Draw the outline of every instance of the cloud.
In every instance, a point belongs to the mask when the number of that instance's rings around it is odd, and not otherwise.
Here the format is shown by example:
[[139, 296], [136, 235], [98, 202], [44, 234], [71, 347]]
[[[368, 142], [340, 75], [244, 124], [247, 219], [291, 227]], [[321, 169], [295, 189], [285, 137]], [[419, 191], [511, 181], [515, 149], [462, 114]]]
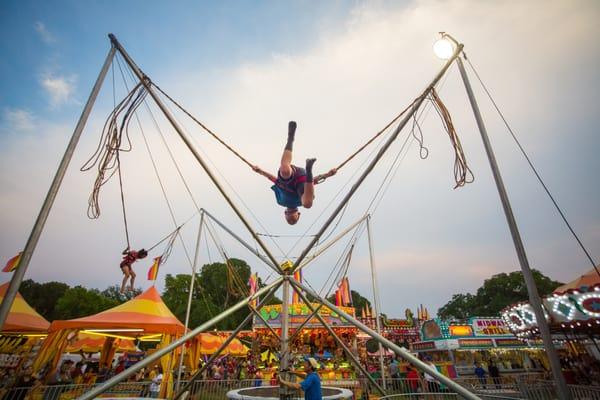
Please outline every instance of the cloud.
[[69, 77], [49, 75], [41, 78], [40, 83], [50, 97], [50, 105], [54, 108], [72, 101], [73, 100], [72, 96], [75, 91], [76, 78], [75, 74]]
[[3, 117], [3, 129], [10, 131], [28, 132], [33, 130], [35, 127], [35, 118], [33, 114], [29, 111], [21, 109], [12, 109], [8, 108], [4, 110]]
[[41, 21], [36, 21], [34, 25], [34, 29], [39, 35], [43, 42], [47, 44], [51, 44], [56, 42], [56, 38], [52, 33], [48, 31], [44, 23], [40, 22]]

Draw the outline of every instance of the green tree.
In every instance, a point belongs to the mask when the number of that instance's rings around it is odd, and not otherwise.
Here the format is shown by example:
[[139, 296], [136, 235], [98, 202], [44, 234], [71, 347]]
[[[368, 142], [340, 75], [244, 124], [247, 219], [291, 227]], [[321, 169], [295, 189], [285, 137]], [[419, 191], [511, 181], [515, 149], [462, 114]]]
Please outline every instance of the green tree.
[[[213, 317], [240, 301], [247, 296], [249, 290], [247, 285], [251, 272], [251, 268], [245, 261], [237, 259], [229, 259], [229, 267], [223, 263], [205, 264], [198, 273], [194, 288], [193, 298], [191, 306], [189, 327], [193, 328]], [[162, 296], [165, 303], [177, 318], [184, 322], [187, 305], [191, 275], [181, 274], [174, 276], [168, 274], [165, 281], [165, 289]], [[248, 308], [242, 308], [228, 318], [218, 324], [215, 328], [226, 330], [236, 328], [249, 313]], [[277, 298], [270, 302], [277, 302]], [[259, 281], [259, 287], [263, 283]]]
[[[501, 310], [512, 304], [522, 301], [528, 301], [528, 294], [522, 273], [519, 270], [508, 274], [504, 273], [497, 274], [485, 280], [483, 284], [477, 291], [475, 295], [469, 294], [457, 294], [453, 295], [452, 299], [438, 310], [438, 316], [445, 318], [465, 318], [471, 316], [496, 316], [500, 314]], [[553, 280], [534, 269], [532, 271], [535, 282], [541, 297], [551, 294], [562, 283]]]
[[466, 293], [468, 294], [454, 294], [451, 300], [439, 309], [437, 313], [440, 318], [445, 319], [464, 319], [474, 314], [472, 314], [475, 307], [475, 298], [472, 294]]
[[117, 304], [123, 303], [132, 299], [142, 293], [142, 289], [138, 287], [131, 291], [127, 291], [121, 294], [119, 285], [112, 285], [107, 288], [100, 293], [108, 299], [113, 301]]
[[67, 284], [60, 282], [53, 281], [44, 283], [39, 283], [29, 279], [22, 281], [19, 291], [28, 304], [36, 310], [41, 315], [45, 318], [50, 321], [57, 319], [61, 319], [61, 314], [55, 310], [58, 301], [70, 287]]
[[76, 286], [68, 289], [58, 301], [55, 308], [61, 319], [71, 319], [95, 314], [113, 307], [119, 304], [119, 301], [105, 297], [96, 289], [88, 289], [81, 286]]

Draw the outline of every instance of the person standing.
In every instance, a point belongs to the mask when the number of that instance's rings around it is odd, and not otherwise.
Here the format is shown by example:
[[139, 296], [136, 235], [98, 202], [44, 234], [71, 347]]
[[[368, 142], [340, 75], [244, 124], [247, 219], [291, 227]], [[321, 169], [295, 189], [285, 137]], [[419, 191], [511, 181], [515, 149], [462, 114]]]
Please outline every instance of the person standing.
[[322, 400], [321, 382], [319, 376], [316, 371], [319, 367], [319, 365], [315, 359], [310, 357], [305, 360], [304, 368], [306, 373], [290, 370], [289, 372], [300, 377], [304, 377], [303, 381], [299, 383], [292, 382], [284, 380], [279, 374], [279, 381], [283, 386], [294, 389], [304, 391], [304, 400]]
[[475, 374], [479, 380], [479, 381], [483, 386], [483, 388], [485, 388], [486, 380], [486, 372], [481, 365], [482, 364], [477, 363], [474, 371]]
[[151, 398], [157, 398], [159, 397], [160, 389], [162, 383], [163, 377], [163, 372], [161, 367], [157, 365], [156, 370], [156, 374], [152, 380], [150, 386], [150, 390], [149, 388]]
[[494, 384], [495, 384], [497, 389], [500, 389], [500, 386], [501, 382], [499, 370], [497, 366], [492, 362], [490, 361], [488, 368], [488, 371], [489, 375], [492, 379]]

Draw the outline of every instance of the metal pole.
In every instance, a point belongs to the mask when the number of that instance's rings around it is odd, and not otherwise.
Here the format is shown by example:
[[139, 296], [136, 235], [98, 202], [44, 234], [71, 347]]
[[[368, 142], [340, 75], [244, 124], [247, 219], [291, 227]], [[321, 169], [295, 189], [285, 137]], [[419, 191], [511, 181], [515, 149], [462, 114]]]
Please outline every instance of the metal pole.
[[305, 258], [305, 261], [297, 269], [301, 269], [305, 267], [312, 262], [323, 253], [329, 249], [330, 247], [347, 234], [361, 223], [367, 218], [367, 214], [357, 221], [349, 226], [341, 232], [334, 238], [327, 243], [320, 247], [315, 253], [310, 256]]
[[[290, 284], [288, 275], [284, 275], [283, 278], [284, 279], [282, 287], [283, 291], [282, 298], [282, 311], [281, 316], [282, 320], [281, 327], [281, 354], [280, 367], [283, 372], [289, 369], [289, 343], [288, 339], [289, 317], [289, 292]], [[290, 389], [280, 384], [279, 396], [280, 400], [284, 400], [291, 399]]]
[[292, 278], [289, 278], [295, 287], [303, 290], [308, 294], [314, 297], [316, 301], [322, 303], [362, 331], [381, 343], [388, 348], [403, 358], [418, 369], [432, 376], [452, 390], [469, 400], [479, 400], [480, 398], [449, 378], [437, 371], [437, 369], [431, 367], [420, 360], [412, 354], [406, 349], [395, 344], [342, 310], [325, 299], [305, 285]]
[[403, 128], [412, 118], [423, 102], [437, 83], [443, 76], [452, 63], [462, 51], [462, 45], [458, 45], [452, 57], [451, 57], [425, 90], [417, 99], [391, 135], [351, 188], [331, 215], [298, 258], [291, 269], [291, 275], [296, 270], [308, 253], [320, 239], [326, 230], [333, 222], [363, 182], [383, 156], [391, 145], [396, 139]]
[[232, 231], [215, 217], [206, 210], [202, 209], [207, 216], [224, 230], [228, 233], [241, 244], [245, 247], [253, 254], [266, 264], [270, 266], [273, 264], [254, 248], [241, 238]]
[[132, 70], [156, 103], [167, 119], [207, 174], [227, 202], [254, 239], [263, 250], [272, 263], [271, 267], [277, 272], [281, 273], [282, 271], [276, 260], [266, 246], [258, 236], [253, 228], [226, 192], [194, 146], [155, 91], [152, 86], [150, 80], [133, 61], [114, 35], [109, 33], [109, 37], [114, 47], [118, 50]]
[[[372, 278], [373, 294], [374, 298], [375, 316], [377, 333], [381, 335], [380, 308], [378, 290], [377, 291], [378, 286], [377, 281], [375, 268], [374, 255], [372, 240], [371, 226], [370, 221], [370, 214], [367, 218], [367, 231], [369, 250], [370, 263]], [[387, 389], [385, 376], [384, 361], [383, 348], [381, 342], [379, 342], [379, 355], [380, 367], [383, 384], [383, 388]]]
[[197, 327], [193, 330], [163, 348], [158, 350], [134, 365], [85, 393], [78, 398], [80, 400], [89, 400], [94, 399], [99, 395], [108, 390], [146, 366], [151, 365], [162, 357], [196, 336], [234, 313], [245, 306], [252, 300], [274, 288], [278, 288], [281, 284], [283, 278], [280, 277], [270, 284], [258, 290], [255, 294], [244, 299], [228, 309]]
[[[184, 327], [184, 331], [185, 333], [188, 329], [189, 320], [193, 295], [194, 284], [196, 277], [197, 266], [199, 255], [199, 251], [201, 239], [202, 230], [204, 222], [204, 213], [201, 214], [196, 244], [195, 253], [190, 284]], [[177, 393], [179, 391], [181, 376], [181, 371], [183, 364], [185, 345], [180, 352], [180, 356], [176, 383], [175, 390]]]
[[276, 339], [282, 343], [282, 339], [276, 332], [268, 323], [260, 313], [259, 311], [250, 306], [249, 309], [251, 310], [252, 314], [257, 316], [264, 324], [267, 329], [271, 332]]
[[[211, 356], [207, 361], [190, 379], [178, 392], [177, 390], [173, 399], [177, 400], [192, 386], [194, 381], [217, 359], [222, 352], [236, 337], [243, 328], [251, 321], [253, 314], [249, 313], [245, 318], [231, 334]], [[264, 296], [257, 306], [259, 310], [275, 293], [278, 287], [274, 287], [271, 291]]]
[[11, 280], [0, 306], [0, 327], [4, 326], [5, 322], [24, 276], [26, 272], [32, 256], [37, 244], [67, 169], [92, 109], [116, 50], [112, 45], [107, 56], [80, 117], [57, 170], [40, 211], [35, 222], [22, 254], [18, 265], [12, 276]]
[[355, 355], [346, 345], [326, 322], [321, 315], [315, 312], [323, 305], [321, 303], [318, 308], [313, 307], [313, 306], [308, 300], [298, 287], [294, 286], [292, 281], [292, 287], [299, 295], [306, 304], [309, 309], [314, 312], [316, 317], [334, 339], [338, 345], [342, 348], [354, 364], [360, 371], [371, 383], [378, 390], [382, 396], [387, 396], [385, 391], [366, 370], [360, 363], [360, 362]]
[[551, 337], [550, 330], [543, 311], [540, 298], [529, 264], [525, 250], [509, 200], [484, 123], [468, 77], [461, 59], [457, 57], [457, 62], [460, 72], [482, 139], [502, 204], [527, 288], [529, 296], [529, 300], [534, 312], [541, 336], [548, 355], [554, 378], [556, 380], [559, 397], [564, 400], [567, 400], [571, 398], [566, 382], [562, 373], [559, 359]]
[[309, 323], [323, 306], [322, 304], [319, 304], [307, 317], [298, 327], [294, 328], [295, 329], [294, 333], [290, 336], [289, 341], [293, 343], [293, 342], [301, 332], [304, 327]]

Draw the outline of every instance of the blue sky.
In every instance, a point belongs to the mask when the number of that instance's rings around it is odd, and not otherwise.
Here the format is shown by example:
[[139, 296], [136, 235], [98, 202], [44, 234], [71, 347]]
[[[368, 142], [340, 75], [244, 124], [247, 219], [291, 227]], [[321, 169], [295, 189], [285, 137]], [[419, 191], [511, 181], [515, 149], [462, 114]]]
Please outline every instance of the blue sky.
[[[288, 119], [298, 120], [297, 161], [316, 155], [318, 173], [332, 167], [368, 139], [421, 92], [442, 64], [430, 51], [439, 30], [446, 30], [465, 43], [465, 49], [596, 262], [600, 254], [600, 209], [598, 205], [599, 136], [600, 51], [596, 42], [600, 7], [594, 1], [504, 2], [447, 1], [381, 2], [338, 1], [334, 2], [136, 2], [4, 2], [0, 8], [0, 220], [0, 258], [8, 259], [23, 247], [69, 137], [109, 48], [108, 33], [114, 32], [138, 65], [157, 83], [250, 160], [275, 171]], [[452, 190], [452, 155], [447, 137], [433, 111], [422, 122], [429, 159], [420, 161], [414, 142], [409, 148], [373, 218], [376, 260], [384, 312], [397, 316], [423, 302], [433, 312], [456, 293], [476, 290], [491, 274], [519, 269], [495, 188], [458, 72], [452, 67], [438, 91], [450, 111], [476, 179], [472, 185]], [[87, 201], [94, 176], [77, 171], [93, 151], [113, 100], [111, 71], [106, 80], [26, 276], [41, 281], [56, 280], [100, 288], [120, 282], [119, 256], [124, 240], [116, 183], [107, 184], [101, 196], [102, 217], [94, 222], [86, 218]], [[566, 281], [592, 268], [548, 202], [473, 75], [475, 88], [532, 265], [555, 279]], [[287, 227], [266, 183], [178, 112], [176, 116], [257, 231], [287, 236], [276, 240], [264, 239], [279, 258], [297, 256], [302, 248], [291, 235], [314, 232], [350, 186], [368, 151], [317, 190], [315, 208], [304, 211], [300, 225]], [[174, 228], [137, 127], [132, 128], [134, 151], [123, 157], [126, 197], [132, 239], [135, 247], [147, 247]], [[157, 119], [198, 202], [249, 241], [247, 233], [163, 118]], [[179, 224], [195, 211], [145, 109], [138, 112], [157, 161]], [[353, 199], [336, 232], [361, 217], [401, 147], [397, 142]], [[371, 297], [366, 238], [362, 233], [349, 274], [352, 287]], [[343, 251], [346, 239], [307, 270], [307, 279], [320, 288]], [[184, 249], [177, 245], [169, 262], [160, 270], [158, 286], [166, 273], [189, 273]], [[223, 234], [222, 239], [230, 255], [248, 260], [265, 279], [269, 271]], [[182, 232], [189, 252], [194, 247], [196, 219]], [[200, 262], [218, 261], [215, 245], [204, 244]], [[117, 72], [115, 97], [123, 97], [125, 88]], [[138, 275], [143, 278], [147, 266], [139, 264]], [[146, 288], [150, 283], [140, 278], [138, 284]], [[154, 117], [160, 113], [150, 104]]]

